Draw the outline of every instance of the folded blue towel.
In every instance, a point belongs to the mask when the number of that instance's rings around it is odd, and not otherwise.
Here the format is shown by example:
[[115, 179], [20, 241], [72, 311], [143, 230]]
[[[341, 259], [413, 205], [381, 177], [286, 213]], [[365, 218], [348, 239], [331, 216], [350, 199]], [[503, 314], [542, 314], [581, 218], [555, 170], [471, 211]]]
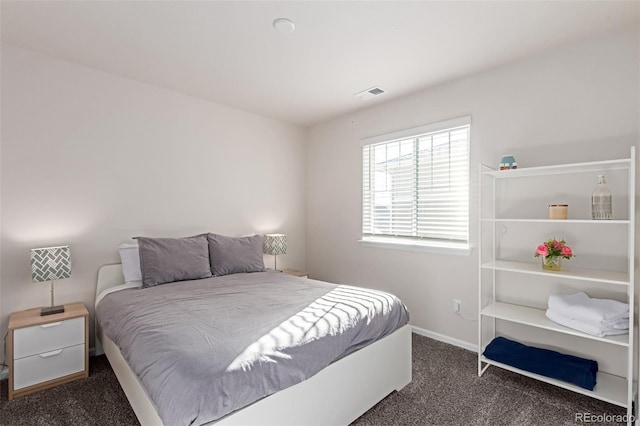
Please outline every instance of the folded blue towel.
[[597, 361], [582, 358], [553, 351], [529, 346], [501, 337], [496, 337], [485, 349], [483, 354], [486, 358], [531, 372], [575, 384], [589, 390], [593, 390], [596, 384], [596, 376], [598, 369]]

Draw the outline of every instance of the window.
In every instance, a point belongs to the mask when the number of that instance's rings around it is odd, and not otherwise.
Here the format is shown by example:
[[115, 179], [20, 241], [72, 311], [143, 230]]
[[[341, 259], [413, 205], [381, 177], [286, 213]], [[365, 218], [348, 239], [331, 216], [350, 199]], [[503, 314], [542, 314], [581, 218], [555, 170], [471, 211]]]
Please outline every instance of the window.
[[469, 151], [470, 116], [362, 140], [363, 160], [363, 242], [371, 241], [413, 244], [459, 248], [468, 248], [469, 234]]

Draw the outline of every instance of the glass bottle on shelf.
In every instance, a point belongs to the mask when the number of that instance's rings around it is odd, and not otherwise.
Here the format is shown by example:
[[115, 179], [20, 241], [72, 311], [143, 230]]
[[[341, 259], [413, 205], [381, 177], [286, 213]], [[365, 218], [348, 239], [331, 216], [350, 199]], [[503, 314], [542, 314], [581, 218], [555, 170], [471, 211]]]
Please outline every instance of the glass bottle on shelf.
[[592, 219], [597, 220], [612, 220], [612, 196], [606, 184], [605, 175], [598, 175], [598, 184], [592, 194]]

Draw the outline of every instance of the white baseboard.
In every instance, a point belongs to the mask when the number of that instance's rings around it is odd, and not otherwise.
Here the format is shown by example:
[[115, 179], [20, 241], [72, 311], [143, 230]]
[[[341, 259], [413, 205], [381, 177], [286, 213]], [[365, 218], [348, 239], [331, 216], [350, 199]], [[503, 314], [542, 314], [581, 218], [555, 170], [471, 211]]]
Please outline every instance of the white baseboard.
[[472, 352], [477, 352], [477, 344], [475, 344], [468, 342], [455, 338], [431, 331], [418, 327], [412, 325], [412, 331], [417, 334], [427, 337], [449, 344], [463, 348]]

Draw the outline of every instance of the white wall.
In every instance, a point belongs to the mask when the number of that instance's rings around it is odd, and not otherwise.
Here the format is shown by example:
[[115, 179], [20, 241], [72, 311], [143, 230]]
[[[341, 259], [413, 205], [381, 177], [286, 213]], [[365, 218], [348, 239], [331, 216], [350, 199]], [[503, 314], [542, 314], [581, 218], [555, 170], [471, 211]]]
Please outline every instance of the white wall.
[[281, 231], [288, 234], [290, 251], [278, 265], [307, 269], [316, 278], [368, 286], [394, 292], [408, 304], [414, 325], [468, 342], [476, 342], [476, 324], [451, 313], [451, 298], [463, 299], [463, 316], [476, 318], [477, 253], [464, 257], [360, 247], [361, 179], [360, 139], [468, 114], [472, 115], [472, 243], [476, 243], [475, 209], [477, 163], [496, 163], [503, 153], [515, 154], [520, 167], [627, 156], [629, 146], [638, 142], [640, 106], [638, 34], [637, 29], [612, 34], [434, 88], [329, 121], [309, 130], [306, 149], [304, 129], [9, 46], [2, 45], [2, 106], [0, 196], [0, 330], [5, 331], [9, 312], [49, 304], [48, 286], [30, 283], [29, 248], [67, 243], [71, 245], [74, 268], [72, 278], [57, 283], [58, 302], [83, 301], [92, 309], [96, 272], [100, 264], [118, 262], [117, 246], [134, 235], [181, 236], [207, 231], [236, 235], [251, 232]]
[[477, 251], [466, 257], [363, 247], [357, 242], [361, 235], [361, 162], [360, 139], [466, 115], [472, 115], [471, 145], [471, 243], [477, 246], [477, 175], [479, 162], [496, 165], [502, 154], [514, 154], [520, 167], [628, 157], [630, 145], [638, 145], [640, 121], [639, 47], [638, 28], [623, 30], [440, 86], [317, 125], [309, 131], [307, 153], [308, 174], [307, 191], [307, 270], [316, 278], [368, 286], [394, 292], [409, 306], [413, 325], [473, 344], [477, 343], [477, 323], [464, 320], [452, 312], [451, 302], [453, 298], [462, 299], [464, 317], [475, 319], [477, 312]]
[[[3, 335], [10, 312], [49, 304], [49, 285], [31, 283], [29, 248], [66, 244], [71, 246], [73, 267], [72, 278], [58, 281], [56, 288], [57, 303], [82, 301], [93, 311], [96, 278], [99, 265], [119, 262], [117, 246], [136, 235], [179, 237], [208, 231], [231, 235], [279, 231], [288, 234], [289, 253], [278, 258], [278, 267], [305, 268], [305, 131], [298, 127], [87, 68], [15, 47], [2, 45], [1, 264], [1, 315]], [[273, 266], [273, 258], [267, 256], [267, 266]]]

